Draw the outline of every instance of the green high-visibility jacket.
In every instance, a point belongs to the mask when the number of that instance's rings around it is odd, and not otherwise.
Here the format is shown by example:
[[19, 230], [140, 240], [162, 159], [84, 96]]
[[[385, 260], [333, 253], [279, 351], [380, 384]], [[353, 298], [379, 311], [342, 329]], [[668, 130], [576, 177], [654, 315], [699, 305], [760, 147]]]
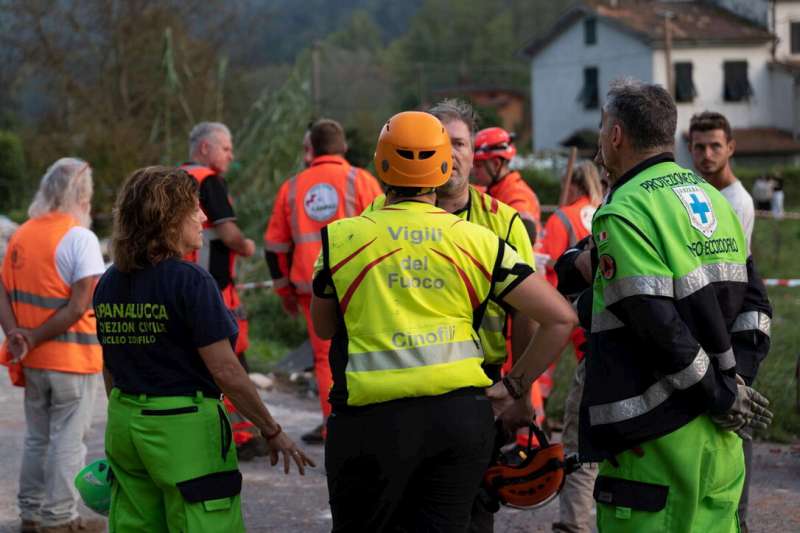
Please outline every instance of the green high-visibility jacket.
[[719, 413], [728, 409], [735, 398], [735, 358], [731, 343], [731, 331], [742, 308], [748, 280], [745, 236], [733, 209], [714, 187], [673, 161], [671, 154], [662, 154], [642, 162], [619, 179], [594, 218], [592, 231], [599, 263], [594, 282], [590, 348], [586, 369], [586, 384], [581, 407], [581, 456], [598, 460], [680, 428], [703, 412]]

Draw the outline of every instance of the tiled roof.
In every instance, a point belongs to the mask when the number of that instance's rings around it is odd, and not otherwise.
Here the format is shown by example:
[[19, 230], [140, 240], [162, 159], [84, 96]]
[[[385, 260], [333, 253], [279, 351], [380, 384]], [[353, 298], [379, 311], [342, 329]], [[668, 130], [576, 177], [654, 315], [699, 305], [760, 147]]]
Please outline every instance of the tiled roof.
[[654, 47], [661, 49], [664, 45], [664, 15], [670, 13], [673, 47], [687, 47], [708, 45], [759, 44], [771, 41], [774, 37], [767, 29], [729, 11], [708, 3], [649, 0], [618, 0], [615, 7], [606, 0], [586, 0], [566, 11], [545, 36], [528, 44], [522, 51], [530, 56], [534, 56], [574, 23], [583, 17], [592, 16], [616, 26], [621, 30], [630, 33]]

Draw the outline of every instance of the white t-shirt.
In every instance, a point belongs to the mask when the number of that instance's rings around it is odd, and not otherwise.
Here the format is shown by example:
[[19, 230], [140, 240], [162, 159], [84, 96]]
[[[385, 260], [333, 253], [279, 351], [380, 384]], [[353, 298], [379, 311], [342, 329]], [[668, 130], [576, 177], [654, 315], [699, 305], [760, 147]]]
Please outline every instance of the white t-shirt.
[[754, 224], [754, 206], [752, 197], [746, 190], [738, 179], [730, 185], [720, 190], [723, 196], [729, 201], [741, 223], [746, 237], [749, 256], [750, 250], [751, 240]]
[[87, 277], [101, 275], [106, 271], [99, 242], [97, 236], [90, 230], [83, 227], [77, 226], [70, 229], [64, 236], [56, 248], [56, 265], [59, 275], [66, 284], [71, 286], [76, 282]]

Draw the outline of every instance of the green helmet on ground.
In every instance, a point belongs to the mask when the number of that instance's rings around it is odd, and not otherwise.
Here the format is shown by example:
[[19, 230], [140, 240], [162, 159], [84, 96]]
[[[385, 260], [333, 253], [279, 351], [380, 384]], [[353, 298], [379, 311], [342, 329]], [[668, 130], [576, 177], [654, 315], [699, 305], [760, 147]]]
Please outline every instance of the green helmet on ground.
[[75, 478], [74, 483], [85, 505], [90, 509], [106, 517], [109, 512], [111, 496], [111, 471], [107, 459], [99, 459], [84, 467]]

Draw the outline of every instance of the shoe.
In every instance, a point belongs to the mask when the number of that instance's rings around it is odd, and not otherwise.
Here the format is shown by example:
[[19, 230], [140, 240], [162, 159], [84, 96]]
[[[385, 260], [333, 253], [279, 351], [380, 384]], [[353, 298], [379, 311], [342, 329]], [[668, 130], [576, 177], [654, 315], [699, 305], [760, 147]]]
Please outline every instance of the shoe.
[[321, 423], [319, 426], [312, 430], [302, 435], [301, 438], [302, 441], [308, 444], [324, 444], [323, 430], [323, 426]]
[[77, 517], [69, 522], [56, 526], [40, 527], [38, 531], [41, 533], [73, 533], [77, 532], [90, 533], [97, 533], [105, 531], [107, 526], [106, 520], [102, 519], [85, 519], [81, 517]]
[[28, 520], [22, 519], [20, 527], [20, 533], [40, 533], [40, 522], [32, 520]]
[[266, 440], [263, 436], [258, 435], [252, 438], [241, 445], [236, 447], [237, 456], [240, 461], [250, 461], [256, 457], [268, 455], [269, 451]]

